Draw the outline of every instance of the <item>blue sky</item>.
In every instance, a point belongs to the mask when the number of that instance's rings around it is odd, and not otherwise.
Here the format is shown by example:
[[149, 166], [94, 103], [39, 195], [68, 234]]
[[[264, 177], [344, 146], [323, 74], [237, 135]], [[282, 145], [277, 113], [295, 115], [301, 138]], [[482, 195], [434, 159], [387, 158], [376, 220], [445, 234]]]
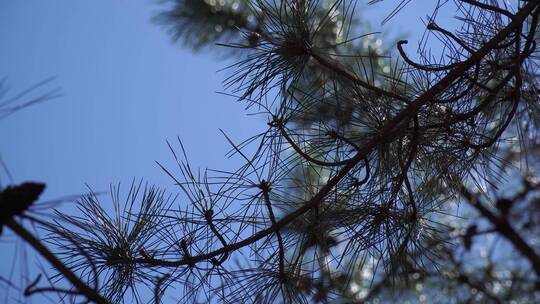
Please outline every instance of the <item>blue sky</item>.
[[[172, 189], [172, 182], [153, 161], [172, 164], [172, 157], [165, 140], [175, 140], [178, 135], [184, 142], [194, 166], [222, 169], [233, 169], [239, 162], [223, 157], [228, 150], [227, 140], [218, 132], [220, 127], [239, 142], [265, 127], [262, 117], [246, 116], [242, 104], [214, 92], [222, 90], [221, 81], [227, 74], [216, 72], [228, 64], [215, 53], [204, 52], [196, 54], [172, 43], [164, 29], [149, 21], [160, 8], [155, 1], [100, 0], [86, 1], [0, 0], [0, 78], [7, 77], [13, 95], [51, 76], [57, 78], [40, 92], [61, 87], [62, 97], [26, 109], [0, 121], [0, 154], [12, 173], [15, 183], [31, 180], [45, 182], [48, 188], [43, 196], [44, 200], [86, 192], [86, 183], [96, 191], [107, 190], [110, 183], [123, 183], [126, 187], [134, 177]], [[378, 30], [380, 17], [393, 6], [387, 3], [383, 8], [368, 10], [374, 30]], [[387, 25], [385, 29], [395, 34], [403, 32], [398, 18], [396, 23]], [[419, 33], [420, 22], [407, 23], [408, 33]], [[0, 256], [10, 258], [13, 251], [0, 249]], [[401, 13], [409, 17], [416, 10], [412, 6]], [[6, 264], [2, 263], [0, 272], [4, 273]], [[11, 248], [4, 243], [0, 243], [0, 248]]]
[[85, 190], [85, 182], [97, 189], [106, 188], [109, 183], [140, 177], [159, 184], [171, 183], [155, 165], [154, 160], [165, 161], [172, 158], [164, 141], [180, 136], [189, 149], [193, 163], [203, 166], [222, 167], [227, 143], [217, 128], [222, 128], [238, 139], [246, 137], [259, 126], [260, 118], [245, 117], [242, 105], [230, 98], [218, 95], [224, 74], [215, 72], [224, 65], [213, 54], [194, 54], [177, 45], [173, 45], [163, 29], [149, 21], [159, 7], [153, 3], [126, 1], [2, 1], [0, 5], [0, 36], [2, 40], [0, 63], [2, 76], [6, 76], [14, 94], [50, 76], [58, 77], [48, 88], [60, 87], [64, 97], [26, 109], [0, 122], [0, 150], [16, 181], [33, 180], [48, 182], [48, 190], [43, 197], [50, 198]]

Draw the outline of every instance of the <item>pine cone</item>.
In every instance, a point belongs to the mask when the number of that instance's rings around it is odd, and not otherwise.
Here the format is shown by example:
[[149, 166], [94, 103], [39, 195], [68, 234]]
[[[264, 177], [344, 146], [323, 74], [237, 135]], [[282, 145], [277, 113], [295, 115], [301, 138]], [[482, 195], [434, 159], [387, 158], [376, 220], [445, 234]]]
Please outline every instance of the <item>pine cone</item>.
[[13, 216], [22, 214], [26, 210], [37, 200], [46, 187], [44, 183], [27, 182], [20, 185], [13, 186], [9, 186], [0, 193], [0, 235], [2, 232], [2, 228], [5, 223], [10, 220]]

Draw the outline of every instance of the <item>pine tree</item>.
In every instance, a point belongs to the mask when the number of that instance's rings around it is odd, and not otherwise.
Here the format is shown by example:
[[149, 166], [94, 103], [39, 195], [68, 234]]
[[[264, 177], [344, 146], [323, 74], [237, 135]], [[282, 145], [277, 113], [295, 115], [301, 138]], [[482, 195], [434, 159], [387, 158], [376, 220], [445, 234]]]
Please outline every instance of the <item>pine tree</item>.
[[[247, 109], [267, 119], [268, 130], [237, 144], [230, 139], [231, 154], [246, 161], [235, 172], [193, 170], [181, 141], [168, 144], [178, 167], [162, 169], [177, 185], [181, 195], [168, 194], [156, 187], [134, 183], [126, 195], [112, 186], [110, 199], [90, 193], [79, 200], [80, 215], [57, 213], [43, 220], [33, 213], [40, 190], [26, 185], [8, 187], [2, 191], [2, 223], [32, 246], [55, 267], [53, 279], [43, 283], [39, 277], [23, 289], [26, 295], [52, 293], [69, 302], [84, 299], [98, 303], [147, 302], [141, 291], [148, 288], [155, 303], [166, 302], [171, 296], [181, 303], [287, 303], [442, 302], [528, 303], [540, 301], [540, 250], [537, 237], [540, 220], [538, 164], [540, 94], [538, 49], [540, 1], [521, 1], [511, 8], [507, 2], [466, 0], [440, 1], [426, 26], [426, 40], [413, 58], [406, 40], [397, 41], [395, 48], [382, 49], [382, 38], [362, 32], [354, 0], [203, 0], [175, 0], [156, 20], [168, 26], [174, 39], [194, 49], [209, 49], [217, 44], [236, 60], [223, 84], [230, 94], [247, 105]], [[455, 10], [462, 25], [454, 30], [444, 28], [436, 17], [439, 10]], [[30, 234], [22, 223], [33, 223], [48, 231], [48, 236], [41, 240]], [[11, 208], [12, 200], [3, 199], [15, 191], [25, 198], [24, 207]], [[106, 198], [114, 203], [115, 214], [109, 214], [101, 207]], [[443, 54], [434, 55], [428, 46], [440, 43]], [[402, 1], [391, 16], [409, 2]]]

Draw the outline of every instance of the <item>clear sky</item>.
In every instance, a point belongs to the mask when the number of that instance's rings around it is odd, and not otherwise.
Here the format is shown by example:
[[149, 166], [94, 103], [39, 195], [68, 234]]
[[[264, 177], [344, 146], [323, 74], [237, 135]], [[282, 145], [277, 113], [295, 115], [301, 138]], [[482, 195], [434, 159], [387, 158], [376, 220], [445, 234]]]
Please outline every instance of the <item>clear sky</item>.
[[[171, 189], [172, 182], [159, 168], [154, 161], [172, 164], [172, 157], [165, 140], [175, 140], [177, 135], [182, 139], [195, 166], [232, 170], [239, 162], [223, 157], [228, 150], [227, 142], [219, 131], [220, 127], [239, 142], [265, 127], [262, 117], [246, 117], [242, 104], [214, 92], [222, 90], [221, 81], [227, 74], [216, 72], [227, 64], [218, 54], [206, 52], [195, 54], [172, 43], [165, 31], [150, 20], [160, 8], [156, 1], [100, 0], [84, 1], [0, 0], [0, 78], [6, 77], [11, 87], [9, 97], [51, 76], [57, 78], [38, 93], [60, 87], [63, 97], [33, 106], [0, 121], [0, 154], [12, 173], [15, 183], [31, 180], [45, 182], [48, 188], [43, 196], [44, 200], [86, 192], [86, 183], [96, 191], [107, 190], [110, 183], [123, 183], [126, 187], [135, 176]], [[380, 16], [390, 8], [392, 4], [377, 10], [370, 9], [370, 17], [376, 31]], [[0, 243], [0, 257], [10, 259], [13, 253], [5, 243]], [[393, 34], [404, 33], [399, 23], [386, 26]], [[409, 33], [418, 33], [423, 24], [417, 22], [407, 29]], [[8, 264], [0, 262], [0, 273], [4, 273]], [[403, 14], [414, 12], [414, 8], [409, 8]], [[0, 302], [4, 299], [0, 289]]]
[[194, 163], [202, 166], [221, 167], [227, 144], [217, 128], [222, 128], [238, 139], [251, 135], [261, 119], [245, 117], [242, 104], [218, 94], [224, 74], [215, 72], [223, 66], [216, 54], [195, 54], [171, 43], [164, 30], [150, 21], [158, 7], [155, 3], [136, 1], [28, 1], [2, 0], [0, 4], [0, 75], [8, 77], [12, 95], [50, 76], [58, 77], [48, 88], [60, 87], [64, 97], [26, 109], [0, 122], [0, 152], [17, 182], [28, 180], [45, 181], [49, 185], [44, 198], [51, 198], [85, 190], [85, 182], [97, 189], [105, 189], [110, 182], [129, 181], [133, 177], [141, 177], [160, 184], [170, 182], [155, 165], [154, 160], [166, 162], [171, 156], [165, 142], [179, 136], [185, 141]]

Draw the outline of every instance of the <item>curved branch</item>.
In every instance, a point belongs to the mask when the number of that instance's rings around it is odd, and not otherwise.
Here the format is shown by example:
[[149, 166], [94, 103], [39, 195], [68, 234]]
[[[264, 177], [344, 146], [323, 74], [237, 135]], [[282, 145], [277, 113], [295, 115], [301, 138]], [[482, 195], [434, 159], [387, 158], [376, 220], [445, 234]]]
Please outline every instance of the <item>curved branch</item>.
[[[216, 236], [219, 240], [223, 246], [227, 246], [227, 243], [225, 239], [214, 224], [213, 221], [213, 209], [209, 209], [204, 212], [204, 216], [207, 223], [211, 230]], [[220, 259], [219, 260], [215, 259], [215, 258], [211, 260], [213, 265], [218, 266], [222, 264], [228, 257], [228, 253], [224, 253]]]
[[278, 120], [271, 123], [271, 125], [277, 127], [281, 134], [296, 152], [302, 157], [308, 161], [320, 166], [330, 167], [335, 166], [342, 166], [348, 164], [352, 159], [345, 160], [333, 162], [329, 162], [318, 160], [312, 157], [308, 154], [303, 151], [294, 141], [286, 131], [284, 126], [281, 121]]
[[[264, 180], [262, 180], [259, 186], [263, 195], [263, 198], [267, 208], [270, 220], [272, 225], [276, 225], [276, 219], [274, 214], [272, 205], [270, 200], [269, 193], [272, 190], [268, 182]], [[279, 230], [275, 232], [278, 241], [279, 251], [279, 272], [283, 279], [285, 277], [285, 265], [284, 267], [285, 259], [285, 252], [283, 240]]]
[[417, 69], [430, 72], [434, 72], [447, 71], [455, 68], [459, 66], [463, 62], [457, 62], [449, 65], [439, 66], [433, 66], [423, 65], [415, 62], [410, 59], [406, 54], [402, 47], [403, 44], [408, 44], [408, 40], [400, 40], [397, 44], [397, 48], [400, 54], [406, 63], [407, 63]]
[[451, 39], [455, 41], [462, 47], [470, 53], [474, 53], [474, 49], [470, 47], [463, 41], [456, 36], [456, 35], [449, 31], [442, 28], [435, 23], [431, 22], [427, 25], [427, 29], [434, 31], [439, 32], [446, 36], [450, 37]]

